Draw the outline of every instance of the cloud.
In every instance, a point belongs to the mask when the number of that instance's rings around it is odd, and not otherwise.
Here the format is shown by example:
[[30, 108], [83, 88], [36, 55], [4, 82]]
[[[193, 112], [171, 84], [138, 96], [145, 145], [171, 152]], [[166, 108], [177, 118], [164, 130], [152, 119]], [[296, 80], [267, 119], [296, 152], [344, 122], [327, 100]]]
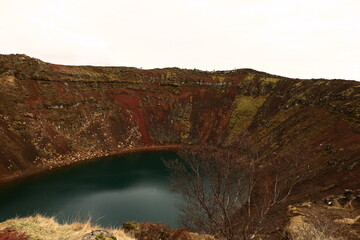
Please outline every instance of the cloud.
[[67, 64], [122, 65], [148, 68], [172, 66], [210, 70], [217, 69], [230, 69], [248, 67], [285, 76], [307, 78], [318, 77], [356, 79], [360, 81], [360, 68], [356, 67], [360, 62], [360, 49], [357, 44], [360, 40], [360, 2], [356, 0], [331, 1], [319, 0], [315, 1], [257, 0], [250, 1], [244, 0], [155, 0], [151, 1], [139, 0], [126, 1], [112, 0], [97, 1], [89, 0], [70, 1], [38, 0], [31, 1], [21, 0], [12, 0], [2, 4], [0, 11], [0, 53], [24, 53], [50, 62]]

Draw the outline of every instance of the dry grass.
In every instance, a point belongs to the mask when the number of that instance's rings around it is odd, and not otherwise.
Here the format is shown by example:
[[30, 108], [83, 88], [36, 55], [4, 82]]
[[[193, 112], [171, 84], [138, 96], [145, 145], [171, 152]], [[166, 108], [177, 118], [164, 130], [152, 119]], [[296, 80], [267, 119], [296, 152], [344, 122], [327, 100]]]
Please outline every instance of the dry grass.
[[288, 239], [295, 240], [315, 239], [316, 240], [360, 240], [360, 190], [351, 190], [347, 189], [343, 194], [329, 196], [319, 201], [310, 203], [298, 204], [294, 206], [289, 206], [289, 218], [288, 223], [283, 232]]
[[288, 239], [295, 240], [315, 239], [316, 240], [346, 240], [344, 239], [352, 240], [359, 239], [360, 227], [360, 216], [356, 215], [358, 211], [354, 209], [341, 209], [338, 207], [329, 207], [318, 204], [314, 204], [309, 206], [302, 206], [298, 208], [291, 208], [291, 214], [292, 216], [289, 220], [287, 225], [284, 230]]
[[335, 222], [346, 224], [351, 224], [349, 225], [357, 224], [357, 222], [360, 222], [360, 215], [354, 218], [346, 218], [335, 220]]
[[[34, 216], [25, 218], [16, 218], [8, 220], [4, 222], [0, 223], [0, 229], [3, 229], [7, 227], [12, 227], [16, 228], [19, 232], [23, 232], [30, 236], [30, 240], [81, 240], [84, 235], [94, 230], [103, 229], [100, 227], [91, 225], [90, 220], [84, 223], [76, 222], [69, 224], [65, 224], [61, 225], [53, 218], [49, 218], [38, 215]], [[104, 229], [111, 233], [119, 240], [134, 240], [134, 239], [126, 235], [122, 230], [118, 229]]]
[[[190, 239], [203, 240], [215, 240], [215, 237], [210, 235], [204, 234], [193, 233], [189, 233]], [[221, 239], [216, 239], [219, 240]]]
[[303, 216], [296, 216], [291, 219], [288, 225], [285, 229], [288, 235], [288, 237], [292, 240], [344, 240], [343, 238], [339, 238], [331, 235], [327, 225], [322, 225], [308, 222], [306, 218]]

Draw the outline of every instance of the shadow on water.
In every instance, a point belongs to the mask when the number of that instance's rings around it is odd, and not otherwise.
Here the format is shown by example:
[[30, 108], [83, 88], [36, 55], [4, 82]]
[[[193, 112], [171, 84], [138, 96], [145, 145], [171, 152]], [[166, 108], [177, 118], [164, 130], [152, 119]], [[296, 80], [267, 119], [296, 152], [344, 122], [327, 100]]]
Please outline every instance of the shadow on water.
[[170, 159], [178, 157], [175, 152], [144, 152], [108, 157], [92, 161], [85, 162], [26, 179], [21, 181], [0, 186], [0, 222], [16, 216], [28, 216], [37, 213], [49, 216], [55, 216], [61, 222], [66, 222], [74, 220], [85, 220], [91, 217], [94, 223], [104, 226], [119, 226], [126, 221], [140, 221], [161, 222], [174, 227], [179, 227], [177, 223], [178, 210], [175, 205], [182, 200], [169, 191], [170, 182], [168, 176], [168, 171], [160, 159]]

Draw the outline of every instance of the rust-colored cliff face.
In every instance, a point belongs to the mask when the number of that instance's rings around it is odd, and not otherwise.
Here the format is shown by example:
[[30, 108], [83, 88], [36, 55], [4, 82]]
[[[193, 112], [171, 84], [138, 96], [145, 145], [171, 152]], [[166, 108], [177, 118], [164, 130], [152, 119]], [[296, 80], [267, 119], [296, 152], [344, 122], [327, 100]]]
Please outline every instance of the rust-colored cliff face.
[[360, 157], [360, 83], [354, 81], [330, 80], [301, 80], [285, 78], [247, 69], [229, 71], [207, 72], [196, 70], [184, 70], [176, 68], [146, 70], [119, 67], [67, 66], [51, 64], [22, 55], [0, 55], [0, 181], [6, 181], [21, 176], [91, 158], [137, 149], [147, 149], [209, 144], [230, 145], [235, 143], [244, 132], [251, 133], [253, 145], [267, 138], [272, 141], [271, 148], [263, 149], [263, 154], [267, 156], [275, 155], [290, 149], [311, 149], [312, 153], [308, 160], [309, 169], [317, 173], [316, 186], [312, 191], [326, 190], [338, 187], [359, 187]]

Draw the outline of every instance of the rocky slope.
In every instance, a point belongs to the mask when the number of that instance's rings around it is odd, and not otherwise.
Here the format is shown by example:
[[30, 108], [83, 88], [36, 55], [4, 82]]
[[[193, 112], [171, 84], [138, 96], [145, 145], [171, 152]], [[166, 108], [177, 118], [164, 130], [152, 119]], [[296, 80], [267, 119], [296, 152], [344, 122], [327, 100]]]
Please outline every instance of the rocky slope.
[[355, 240], [360, 239], [360, 191], [356, 191], [346, 190], [344, 194], [327, 197], [317, 202], [307, 202], [293, 206], [289, 206], [288, 219], [286, 226], [282, 230], [282, 235], [294, 240], [312, 239], [341, 240]]
[[360, 187], [358, 177], [360, 168], [360, 82], [339, 80], [303, 80], [287, 78], [247, 69], [211, 72], [175, 68], [144, 70], [135, 68], [116, 67], [66, 66], [46, 63], [24, 55], [0, 55], [0, 182], [92, 158], [129, 151], [169, 148], [176, 148], [186, 145], [235, 145], [245, 132], [251, 134], [252, 144], [261, 146], [265, 138], [271, 145], [261, 150], [264, 158], [274, 156], [295, 148], [298, 155], [304, 149], [311, 149], [311, 155], [306, 160], [309, 168], [314, 173], [305, 188], [307, 196], [318, 195], [323, 191], [325, 195], [340, 189]]

